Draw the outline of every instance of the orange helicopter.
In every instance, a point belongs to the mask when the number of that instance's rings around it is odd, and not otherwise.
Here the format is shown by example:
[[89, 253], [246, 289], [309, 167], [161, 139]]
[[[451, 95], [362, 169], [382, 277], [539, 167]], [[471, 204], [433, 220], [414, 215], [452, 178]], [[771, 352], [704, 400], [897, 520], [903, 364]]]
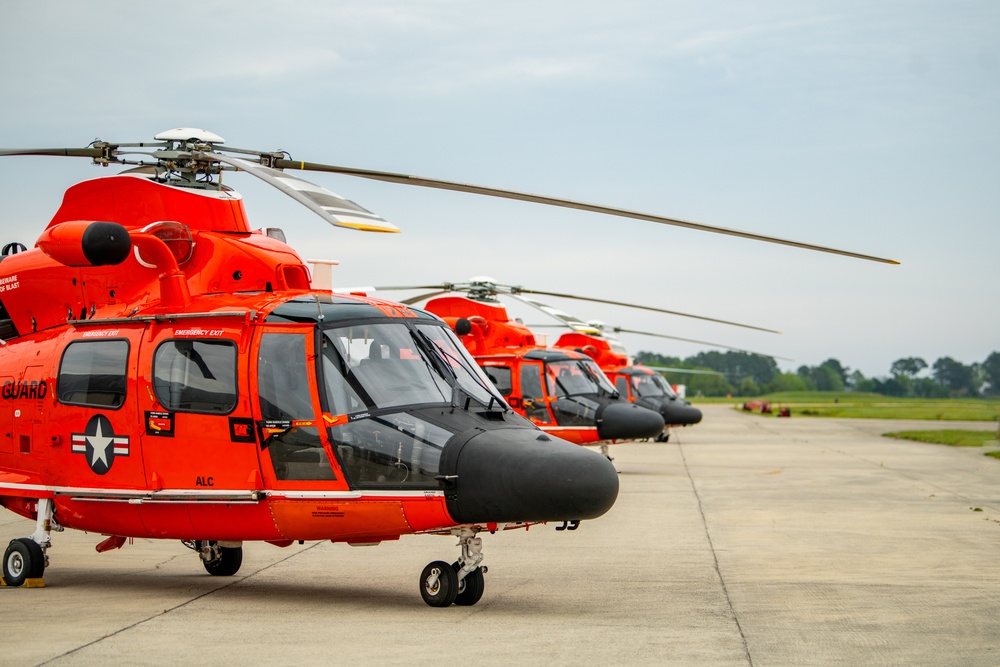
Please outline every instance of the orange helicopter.
[[[626, 439], [653, 438], [661, 442], [668, 441], [671, 427], [692, 425], [701, 421], [701, 411], [679, 396], [658, 371], [669, 370], [684, 373], [708, 372], [634, 366], [622, 343], [599, 322], [584, 322], [562, 311], [527, 296], [544, 295], [630, 307], [774, 333], [781, 332], [756, 326], [647, 306], [501, 284], [489, 277], [474, 277], [467, 282], [412, 286], [389, 286], [368, 288], [375, 290], [435, 290], [429, 293], [405, 299], [401, 303], [412, 305], [443, 293], [462, 293], [464, 297], [433, 298], [426, 302], [425, 309], [441, 316], [456, 328], [463, 315], [477, 323], [468, 335], [460, 332], [460, 338], [514, 408], [544, 429], [572, 441], [587, 445], [602, 439], [600, 429], [568, 436], [564, 421], [579, 424], [578, 409], [562, 415], [557, 408], [562, 391], [548, 372], [549, 381], [540, 386], [533, 379], [537, 372], [528, 368], [529, 381], [515, 369], [527, 359], [533, 365], [542, 362], [545, 356], [556, 359], [563, 355], [573, 359], [588, 357], [599, 367], [602, 376], [590, 393], [605, 397], [606, 402], [626, 401], [659, 414], [664, 422], [656, 431], [653, 419], [618, 407], [621, 420], [633, 417], [635, 427]], [[546, 348], [531, 330], [551, 325], [527, 325], [510, 319], [498, 298], [502, 294], [527, 304], [558, 320], [573, 331], [562, 335], [544, 354], [535, 348]], [[727, 346], [662, 334], [647, 335], [720, 347]], [[601, 444], [602, 453], [608, 454], [607, 442]], [[616, 328], [615, 332], [646, 333]]]
[[[597, 444], [608, 459], [608, 443], [654, 437], [664, 429], [664, 419], [656, 412], [622, 400], [605, 375], [591, 358], [575, 350], [551, 350], [527, 327], [509, 317], [505, 307], [495, 298], [494, 281], [485, 277], [463, 285], [434, 286], [451, 288], [446, 290], [467, 292], [469, 296], [450, 296], [431, 298], [423, 307], [449, 324], [510, 406], [544, 431], [581, 445]], [[402, 301], [407, 305], [426, 299], [427, 294]], [[368, 289], [385, 291], [412, 288], [387, 286]]]
[[[558, 338], [553, 347], [579, 350], [594, 359], [613, 383], [622, 397], [637, 404], [659, 412], [664, 418], [666, 427], [655, 439], [659, 442], [668, 442], [672, 428], [694, 425], [701, 421], [702, 413], [675, 390], [662, 374], [666, 372], [681, 374], [717, 374], [717, 372], [654, 366], [636, 365], [623, 344], [614, 334], [627, 333], [698, 344], [777, 359], [790, 360], [784, 357], [757, 352], [722, 344], [659, 333], [607, 326], [604, 322], [593, 320], [585, 323], [557, 309], [546, 306], [534, 300], [519, 296], [521, 300], [532, 305], [560, 321], [562, 325], [552, 325], [573, 329]], [[516, 294], [528, 293], [621, 306], [691, 318], [778, 334], [778, 330], [643, 305], [551, 292], [543, 292], [520, 287], [502, 286]], [[530, 325], [535, 329], [550, 325]]]
[[[323, 188], [285, 173], [286, 169], [317, 171], [583, 209], [803, 247], [816, 246], [563, 199], [399, 174], [296, 161], [286, 154], [224, 147], [222, 138], [204, 130], [177, 128], [140, 143], [94, 142], [84, 148], [0, 149], [0, 156], [68, 156], [133, 167], [125, 172], [73, 185], [32, 250], [10, 242], [0, 263], [0, 505], [36, 523], [33, 535], [12, 540], [3, 555], [2, 574], [5, 585], [40, 585], [53, 544], [52, 533], [71, 528], [105, 535], [98, 552], [121, 548], [131, 537], [175, 539], [197, 552], [210, 575], [233, 575], [241, 567], [243, 541], [264, 541], [281, 547], [307, 538], [370, 544], [414, 533], [452, 534], [460, 541], [457, 561], [432, 561], [419, 575], [420, 594], [429, 606], [474, 605], [484, 592], [481, 533], [551, 521], [568, 528], [606, 513], [618, 495], [618, 473], [603, 456], [545, 433], [511, 410], [446, 324], [432, 313], [379, 299], [313, 289], [307, 267], [278, 230], [253, 231], [238, 193], [220, 182], [223, 171], [243, 171], [267, 182], [336, 226], [367, 231], [399, 231], [383, 218]], [[836, 254], [893, 262], [827, 248]]]

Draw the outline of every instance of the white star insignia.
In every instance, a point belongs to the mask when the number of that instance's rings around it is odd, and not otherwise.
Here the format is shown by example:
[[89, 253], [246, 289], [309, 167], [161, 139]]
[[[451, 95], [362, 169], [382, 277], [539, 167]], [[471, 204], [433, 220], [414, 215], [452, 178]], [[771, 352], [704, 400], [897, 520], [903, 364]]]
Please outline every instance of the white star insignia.
[[107, 457], [107, 452], [108, 448], [113, 442], [113, 436], [110, 437], [104, 436], [101, 421], [98, 421], [96, 434], [92, 435], [87, 435], [86, 439], [93, 449], [93, 453], [91, 463], [92, 468], [99, 459], [107, 469], [110, 467]]

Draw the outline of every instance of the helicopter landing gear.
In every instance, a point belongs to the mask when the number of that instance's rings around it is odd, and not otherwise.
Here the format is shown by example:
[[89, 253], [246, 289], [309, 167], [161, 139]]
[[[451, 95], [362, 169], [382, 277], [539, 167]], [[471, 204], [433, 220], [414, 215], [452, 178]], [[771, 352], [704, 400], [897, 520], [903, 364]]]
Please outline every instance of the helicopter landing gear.
[[238, 572], [242, 563], [242, 543], [236, 542], [196, 541], [191, 542], [185, 541], [185, 546], [197, 551], [207, 572], [214, 576], [232, 576]]
[[43, 575], [45, 564], [45, 556], [41, 547], [32, 538], [19, 538], [11, 541], [5, 552], [2, 567], [4, 581], [7, 586], [18, 587], [23, 585], [30, 579], [40, 580]]
[[52, 499], [42, 498], [37, 501], [36, 530], [31, 536], [12, 540], [5, 551], [2, 564], [2, 574], [4, 583], [8, 586], [17, 587], [24, 585], [31, 587], [43, 587], [44, 583], [42, 579], [44, 571], [48, 564], [47, 550], [51, 544], [50, 530], [63, 530], [54, 520]]
[[421, 573], [420, 584], [420, 590], [423, 600], [429, 605], [435, 607], [446, 607], [455, 602], [458, 592], [458, 581], [456, 572], [449, 564], [443, 561], [435, 561], [428, 564]]
[[612, 456], [610, 455], [609, 450], [609, 445], [605, 442], [600, 443], [600, 450], [602, 455], [610, 461], [614, 460]]
[[655, 437], [655, 442], [668, 442], [670, 437], [670, 431], [667, 429], [663, 429], [665, 430]]
[[479, 565], [484, 557], [482, 553], [482, 540], [476, 536], [477, 530], [469, 528], [453, 529], [452, 534], [458, 537], [462, 552], [459, 560], [450, 565], [443, 561], [435, 561], [427, 565], [421, 574], [420, 581], [421, 596], [428, 605], [436, 607], [447, 607], [454, 603], [461, 606], [470, 606], [476, 604], [482, 597], [485, 586], [484, 574], [488, 571], [486, 567]]

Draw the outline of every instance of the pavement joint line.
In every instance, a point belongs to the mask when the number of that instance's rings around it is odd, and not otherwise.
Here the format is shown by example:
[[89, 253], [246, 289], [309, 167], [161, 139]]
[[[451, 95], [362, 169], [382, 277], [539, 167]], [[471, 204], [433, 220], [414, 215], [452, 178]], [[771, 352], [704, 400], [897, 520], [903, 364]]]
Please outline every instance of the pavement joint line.
[[712, 557], [715, 571], [732, 617], [738, 631], [744, 650], [746, 660], [749, 665], [753, 667], [753, 660], [749, 650], [748, 643], [732, 601], [719, 565], [717, 554], [713, 543], [699, 492], [690, 471], [683, 448], [678, 445], [678, 450], [681, 456], [691, 487], [696, 499], [699, 512]]
[[99, 643], [158, 618], [198, 601], [215, 593], [237, 585], [300, 554], [319, 546], [323, 542], [317, 542], [279, 560], [275, 561], [244, 576], [207, 591], [167, 609], [134, 622], [110, 633], [36, 664], [36, 667], [41, 667], [48, 664]]

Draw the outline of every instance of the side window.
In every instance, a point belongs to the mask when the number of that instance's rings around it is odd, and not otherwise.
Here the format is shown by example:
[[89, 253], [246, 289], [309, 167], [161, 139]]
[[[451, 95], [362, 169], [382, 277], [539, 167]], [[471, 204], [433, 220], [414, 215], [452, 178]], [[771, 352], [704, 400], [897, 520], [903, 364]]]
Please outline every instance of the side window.
[[82, 341], [70, 343], [63, 353], [57, 379], [57, 399], [64, 404], [111, 408], [115, 409], [122, 406], [125, 400], [129, 343], [124, 340], [102, 340], [98, 341]]
[[507, 397], [512, 393], [512, 387], [511, 368], [506, 366], [487, 365], [483, 367], [483, 371], [498, 390], [502, 396]]
[[542, 387], [541, 376], [541, 369], [538, 364], [524, 363], [521, 365], [520, 380], [521, 390], [522, 396], [526, 399], [533, 398], [537, 399], [542, 398], [546, 395]]
[[617, 390], [622, 397], [623, 398], [631, 400], [629, 394], [628, 376], [620, 375], [615, 378], [615, 386]]
[[313, 418], [314, 414], [308, 381], [309, 371], [306, 362], [305, 336], [294, 334], [266, 334], [262, 337], [258, 359], [258, 380], [262, 418], [273, 421], [308, 420]]
[[524, 415], [535, 423], [550, 424], [554, 421], [545, 402], [546, 395], [542, 386], [542, 370], [540, 364], [524, 362], [520, 367], [520, 386], [523, 399]]
[[305, 335], [299, 334], [268, 334], [263, 335], [258, 352], [257, 367], [259, 399], [261, 414], [264, 420], [285, 429], [265, 440], [264, 446], [269, 452], [277, 480], [337, 480], [321, 441], [318, 428], [292, 426], [292, 422], [299, 420], [313, 420], [314, 412], [309, 383], [310, 370], [307, 364]]
[[170, 411], [221, 414], [229, 413], [236, 407], [238, 395], [236, 374], [237, 358], [236, 344], [227, 340], [207, 340], [175, 339], [163, 343], [156, 350], [153, 363], [153, 388], [157, 399], [163, 407]]

